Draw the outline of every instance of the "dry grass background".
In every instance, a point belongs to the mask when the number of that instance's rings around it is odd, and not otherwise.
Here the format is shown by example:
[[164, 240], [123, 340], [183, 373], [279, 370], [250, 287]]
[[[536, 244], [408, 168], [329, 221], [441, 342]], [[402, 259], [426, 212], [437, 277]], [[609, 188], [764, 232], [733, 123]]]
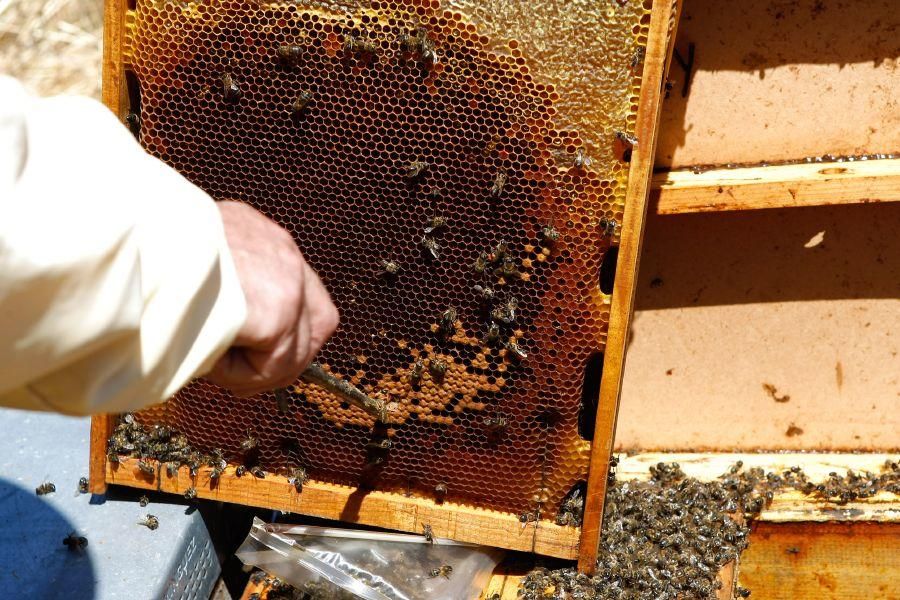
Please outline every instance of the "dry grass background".
[[97, 98], [100, 94], [101, 37], [103, 8], [103, 0], [0, 0], [0, 72], [19, 78], [29, 90], [41, 95], [64, 94], [81, 94]]

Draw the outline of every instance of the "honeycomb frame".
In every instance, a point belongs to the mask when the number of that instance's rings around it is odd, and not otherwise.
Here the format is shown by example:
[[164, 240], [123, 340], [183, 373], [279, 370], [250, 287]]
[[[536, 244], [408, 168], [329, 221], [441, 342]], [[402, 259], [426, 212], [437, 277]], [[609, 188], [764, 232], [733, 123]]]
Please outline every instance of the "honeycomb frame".
[[[447, 500], [424, 497], [421, 493], [414, 497], [398, 493], [397, 487], [393, 485], [393, 489], [364, 494], [360, 507], [378, 500], [382, 495], [391, 499], [383, 502], [392, 506], [415, 506], [417, 511], [433, 515], [433, 520], [443, 524], [434, 527], [435, 534], [499, 546], [511, 547], [572, 558], [577, 550], [578, 529], [557, 526], [545, 516], [536, 523], [523, 528], [518, 521], [522, 512], [510, 509], [510, 505], [498, 507], [471, 495], [452, 496]], [[242, 481], [227, 470], [218, 486], [196, 490], [199, 497], [210, 497], [322, 516], [416, 531], [421, 529], [421, 518], [414, 518], [412, 523], [389, 522], [382, 507], [373, 506], [374, 516], [366, 514], [359, 506], [356, 514], [345, 510], [350, 498], [361, 493], [362, 488], [337, 481], [308, 483], [301, 495], [312, 500], [280, 498], [281, 494], [291, 498], [291, 494], [285, 478], [272, 477], [265, 485], [248, 477]], [[128, 85], [124, 74], [126, 66], [133, 69], [135, 57], [131, 54], [134, 42], [136, 21], [134, 9], [128, 9], [123, 1], [109, 0], [107, 4], [105, 38], [104, 101], [123, 118], [128, 113], [130, 99]], [[168, 478], [160, 472], [156, 478], [146, 478], [139, 476], [127, 461], [115, 468], [105, 464], [105, 442], [112, 425], [112, 417], [100, 417], [95, 420], [92, 432], [92, 486], [98, 490], [108, 482], [181, 492], [189, 486], [184, 473]], [[640, 164], [639, 156], [652, 155], [652, 142], [656, 128], [650, 128], [649, 143], [636, 145], [635, 156], [632, 160], [630, 177], [627, 167], [620, 177], [621, 201], [626, 198], [626, 186], [630, 204], [642, 215], [646, 193], [646, 181], [650, 167]], [[580, 463], [574, 476], [571, 472], [566, 475], [563, 485], [556, 486], [554, 498], [532, 496], [538, 506], [545, 504], [556, 505], [569, 490], [573, 480], [586, 479], [586, 472], [591, 445], [583, 442], [580, 446]], [[524, 252], [534, 252], [532, 264], [538, 264], [557, 250], [549, 246], [540, 247], [539, 231], [544, 213], [537, 211], [531, 220], [533, 245]], [[464, 323], [454, 322], [452, 331], [448, 335], [454, 342], [471, 343], [473, 327], [466, 327]], [[613, 232], [619, 243], [619, 250], [628, 243], [636, 247], [639, 243], [639, 234], [635, 240], [627, 218], [619, 232]], [[605, 422], [597, 432], [600, 443], [594, 442], [594, 450], [605, 447], [612, 434], [611, 424]], [[326, 37], [323, 48], [337, 57], [345, 49], [341, 46], [340, 37]], [[482, 525], [486, 534], [476, 531], [457, 531], [462, 523], [470, 523], [484, 519], [492, 524]], [[327, 502], [343, 504], [344, 508], [336, 513], [333, 506], [320, 507], [314, 497], [318, 494], [335, 496]], [[347, 412], [344, 416], [345, 424], [369, 426], [364, 416]], [[516, 368], [516, 361], [501, 349], [497, 354], [501, 366]], [[531, 82], [531, 90], [547, 101], [553, 92]], [[476, 393], [462, 399], [470, 404], [456, 404], [461, 412], [479, 403]], [[645, 26], [649, 25], [651, 12], [665, 9], [671, 10], [673, 6], [655, 1], [653, 11], [647, 9]], [[578, 265], [574, 272], [597, 272], [599, 263]], [[650, 93], [649, 108], [654, 118], [658, 111], [658, 89], [654, 98]], [[438, 317], [432, 312], [433, 320], [425, 336], [437, 334], [439, 326]], [[514, 69], [525, 61], [513, 49], [509, 67]], [[545, 461], [540, 466], [542, 479], [559, 471], [558, 467], [548, 469]], [[640, 77], [636, 76], [632, 82], [634, 102], [640, 92]], [[492, 181], [493, 171], [480, 174], [483, 185], [489, 186]], [[644, 185], [635, 185], [635, 167], [646, 168], [639, 178]], [[142, 140], [145, 146], [158, 155], [162, 152], [153, 146], [155, 140]], [[572, 234], [567, 228], [575, 225], [566, 223], [559, 226], [564, 238]], [[316, 390], [298, 388], [295, 393], [315, 396]], [[489, 147], [494, 140], [489, 134], [481, 141], [482, 147]], [[253, 488], [270, 487], [276, 488], [258, 495], [252, 492]], [[620, 206], [610, 214], [621, 222], [623, 213]], [[569, 152], [577, 148], [576, 138], [570, 136], [568, 146]], [[519, 183], [514, 181], [505, 193], [516, 194]], [[339, 413], [348, 410], [333, 402], [332, 411]], [[609, 295], [604, 302], [597, 302], [609, 313]], [[632, 125], [640, 118], [638, 109], [630, 120]], [[318, 399], [318, 404], [327, 405], [330, 399], [323, 397]], [[527, 155], [526, 149], [513, 149], [521, 156]], [[630, 298], [632, 290], [627, 288], [621, 296]], [[629, 314], [623, 314], [619, 320], [627, 324]], [[521, 334], [512, 330], [513, 339], [519, 341]], [[404, 164], [417, 156], [404, 157]], [[520, 175], [521, 169], [513, 173], [512, 179]], [[461, 377], [466, 377], [464, 369], [457, 374]], [[450, 364], [454, 364], [454, 356], [448, 356]], [[521, 269], [527, 258], [516, 265]], [[212, 79], [208, 85], [212, 88], [216, 85]], [[634, 193], [641, 195], [637, 199], [631, 198]], [[596, 222], [583, 224], [596, 227]], [[363, 378], [357, 378], [357, 383], [364, 383]], [[472, 40], [481, 41], [474, 34]], [[610, 239], [607, 249], [614, 244]], [[616, 291], [620, 290], [617, 277]], [[341, 374], [349, 373], [345, 367]], [[530, 123], [539, 129], [540, 124]], [[360, 35], [357, 30], [350, 35]], [[387, 40], [381, 40], [383, 48]], [[529, 311], [527, 304], [522, 310]], [[603, 349], [596, 345], [593, 350]], [[524, 497], [520, 490], [518, 498]], [[438, 455], [443, 450], [436, 448]], [[630, 303], [626, 313], [630, 313]], [[545, 153], [539, 159], [547, 157]]]

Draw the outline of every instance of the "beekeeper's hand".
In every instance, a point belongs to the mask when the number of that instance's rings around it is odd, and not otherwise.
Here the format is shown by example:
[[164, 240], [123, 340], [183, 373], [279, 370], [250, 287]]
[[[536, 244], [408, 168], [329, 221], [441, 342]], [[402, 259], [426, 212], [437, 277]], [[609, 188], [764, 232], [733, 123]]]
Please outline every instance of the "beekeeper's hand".
[[290, 234], [263, 214], [248, 205], [237, 202], [218, 202], [226, 237], [247, 305], [247, 317], [230, 349], [216, 364], [206, 378], [236, 394], [246, 396], [291, 384], [309, 363], [338, 325], [338, 312], [316, 273], [306, 262]]

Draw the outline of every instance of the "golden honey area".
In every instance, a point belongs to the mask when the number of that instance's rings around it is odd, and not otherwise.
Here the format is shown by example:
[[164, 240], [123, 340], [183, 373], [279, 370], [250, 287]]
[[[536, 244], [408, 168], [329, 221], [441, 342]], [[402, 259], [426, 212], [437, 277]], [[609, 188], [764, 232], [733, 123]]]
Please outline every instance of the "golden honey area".
[[[302, 464], [314, 479], [433, 496], [436, 487], [445, 485], [447, 498], [518, 513], [541, 507], [553, 514], [566, 493], [586, 475], [589, 444], [578, 435], [578, 419], [585, 364], [604, 347], [610, 297], [599, 290], [598, 275], [604, 256], [617, 242], [627, 176], [627, 139], [634, 120], [648, 13], [643, 4], [611, 0], [579, 13], [571, 2], [541, 3], [530, 31], [527, 12], [490, 11], [490, 3], [372, 2], [336, 6], [242, 2], [138, 2], [126, 36], [126, 60], [141, 89], [131, 95], [132, 110], [140, 116], [140, 142], [213, 196], [248, 201], [289, 229], [329, 289], [341, 313], [341, 326], [318, 358], [327, 369], [392, 404], [394, 420], [387, 428], [326, 392], [297, 382], [287, 412], [277, 410], [274, 395], [239, 401], [202, 380], [139, 417], [145, 422], [164, 422], [185, 433], [193, 445], [240, 461], [240, 441], [250, 435], [259, 440], [259, 464], [271, 472]], [[568, 42], [549, 38], [555, 23]]]

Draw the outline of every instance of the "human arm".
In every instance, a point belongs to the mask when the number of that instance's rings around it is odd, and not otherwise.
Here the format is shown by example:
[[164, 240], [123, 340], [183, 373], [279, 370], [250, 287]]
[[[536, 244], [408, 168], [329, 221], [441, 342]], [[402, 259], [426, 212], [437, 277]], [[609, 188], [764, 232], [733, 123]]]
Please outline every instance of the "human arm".
[[[302, 302], [317, 286], [302, 285], [306, 278], [295, 255], [276, 271], [280, 279], [291, 273], [301, 275], [277, 287], [273, 301], [281, 305], [299, 297], [302, 303], [273, 320], [261, 304], [256, 288], [246, 298], [241, 286], [260, 286], [253, 267], [262, 256], [273, 260], [279, 255], [268, 245], [241, 233], [240, 223], [227, 216], [251, 209], [217, 204], [168, 166], [146, 154], [109, 111], [97, 103], [83, 98], [34, 99], [10, 78], [0, 77], [0, 405], [78, 414], [131, 410], [168, 398], [193, 377], [216, 368], [212, 378], [242, 393], [259, 391], [296, 372], [318, 347], [280, 339], [299, 338], [304, 315], [317, 323], [317, 338], [327, 338], [336, 323], [336, 313], [322, 288], [326, 304], [304, 314]], [[224, 223], [228, 221], [234, 243], [241, 247], [243, 277], [237, 273]], [[257, 213], [257, 225], [267, 220], [269, 236], [278, 227]], [[283, 238], [278, 250], [289, 259]], [[229, 349], [235, 339], [244, 349]], [[289, 359], [284, 348], [294, 349]]]

